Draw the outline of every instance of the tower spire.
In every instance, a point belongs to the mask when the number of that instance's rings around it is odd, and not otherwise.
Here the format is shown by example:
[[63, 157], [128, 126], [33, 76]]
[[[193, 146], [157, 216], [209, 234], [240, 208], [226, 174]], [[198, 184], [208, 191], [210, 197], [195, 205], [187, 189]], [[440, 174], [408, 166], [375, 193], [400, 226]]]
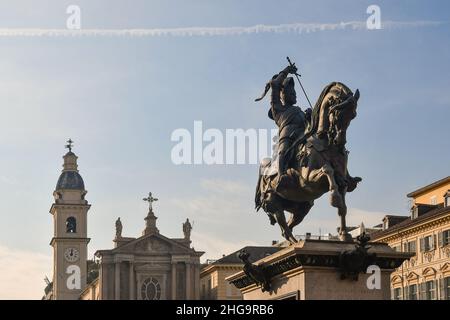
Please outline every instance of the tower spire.
[[69, 150], [64, 156], [63, 172], [68, 171], [74, 171], [78, 172], [77, 158], [79, 158], [72, 152], [73, 144], [73, 140], [69, 138], [66, 145], [65, 144], [65, 148], [69, 149]]
[[70, 153], [71, 151], [72, 153], [73, 142], [70, 137], [67, 141], [67, 145], [65, 145], [65, 148], [68, 148]]

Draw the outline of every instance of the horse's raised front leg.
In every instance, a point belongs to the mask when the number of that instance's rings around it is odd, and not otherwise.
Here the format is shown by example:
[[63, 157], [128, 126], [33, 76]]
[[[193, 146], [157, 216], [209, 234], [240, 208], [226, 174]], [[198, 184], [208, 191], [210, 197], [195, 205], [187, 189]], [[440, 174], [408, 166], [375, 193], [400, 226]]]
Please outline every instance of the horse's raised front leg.
[[329, 185], [329, 191], [331, 192], [330, 197], [330, 202], [331, 206], [338, 208], [341, 208], [345, 206], [344, 200], [339, 191], [339, 187], [334, 176], [334, 171], [332, 167], [327, 163], [328, 164], [324, 164], [321, 170], [326, 177], [327, 177]]

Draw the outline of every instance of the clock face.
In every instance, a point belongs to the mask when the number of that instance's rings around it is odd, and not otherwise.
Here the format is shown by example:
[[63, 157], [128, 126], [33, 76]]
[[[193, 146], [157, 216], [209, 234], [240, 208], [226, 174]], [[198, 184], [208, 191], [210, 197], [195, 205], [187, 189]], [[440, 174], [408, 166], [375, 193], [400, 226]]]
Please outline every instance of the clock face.
[[69, 262], [74, 262], [78, 261], [79, 257], [79, 251], [75, 248], [67, 248], [64, 253], [64, 255], [65, 259]]

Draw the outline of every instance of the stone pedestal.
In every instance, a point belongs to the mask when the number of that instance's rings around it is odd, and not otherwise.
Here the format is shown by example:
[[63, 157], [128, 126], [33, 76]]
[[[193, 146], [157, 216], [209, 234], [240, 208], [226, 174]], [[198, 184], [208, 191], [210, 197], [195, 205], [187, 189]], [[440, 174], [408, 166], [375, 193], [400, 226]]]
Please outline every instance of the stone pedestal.
[[[244, 300], [290, 299], [297, 300], [314, 300], [321, 299], [344, 300], [357, 300], [364, 299], [377, 300], [390, 299], [390, 275], [393, 270], [401, 265], [405, 260], [410, 258], [413, 254], [396, 252], [385, 243], [369, 243], [370, 247], [365, 255], [364, 250], [356, 249], [356, 243], [347, 242], [316, 240], [305, 240], [281, 250], [256, 262], [251, 266], [247, 264], [244, 270], [225, 279], [241, 290]], [[360, 274], [354, 270], [363, 270]], [[265, 279], [266, 291], [263, 285]]]

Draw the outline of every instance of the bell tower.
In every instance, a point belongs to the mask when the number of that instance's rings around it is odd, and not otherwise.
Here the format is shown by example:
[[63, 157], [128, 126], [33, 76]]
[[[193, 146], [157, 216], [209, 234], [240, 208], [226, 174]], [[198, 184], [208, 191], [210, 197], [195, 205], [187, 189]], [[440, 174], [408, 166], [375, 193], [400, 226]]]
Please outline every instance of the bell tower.
[[70, 138], [66, 147], [69, 151], [63, 156], [64, 162], [62, 171], [53, 194], [54, 198], [54, 202], [50, 208], [50, 212], [53, 216], [54, 234], [50, 244], [53, 248], [53, 299], [58, 300], [75, 300], [79, 298], [81, 292], [85, 289], [87, 280], [87, 246], [90, 240], [87, 236], [87, 215], [90, 205], [85, 199], [86, 191], [84, 186], [84, 182], [78, 171], [77, 161], [78, 157], [72, 152], [73, 142]]

